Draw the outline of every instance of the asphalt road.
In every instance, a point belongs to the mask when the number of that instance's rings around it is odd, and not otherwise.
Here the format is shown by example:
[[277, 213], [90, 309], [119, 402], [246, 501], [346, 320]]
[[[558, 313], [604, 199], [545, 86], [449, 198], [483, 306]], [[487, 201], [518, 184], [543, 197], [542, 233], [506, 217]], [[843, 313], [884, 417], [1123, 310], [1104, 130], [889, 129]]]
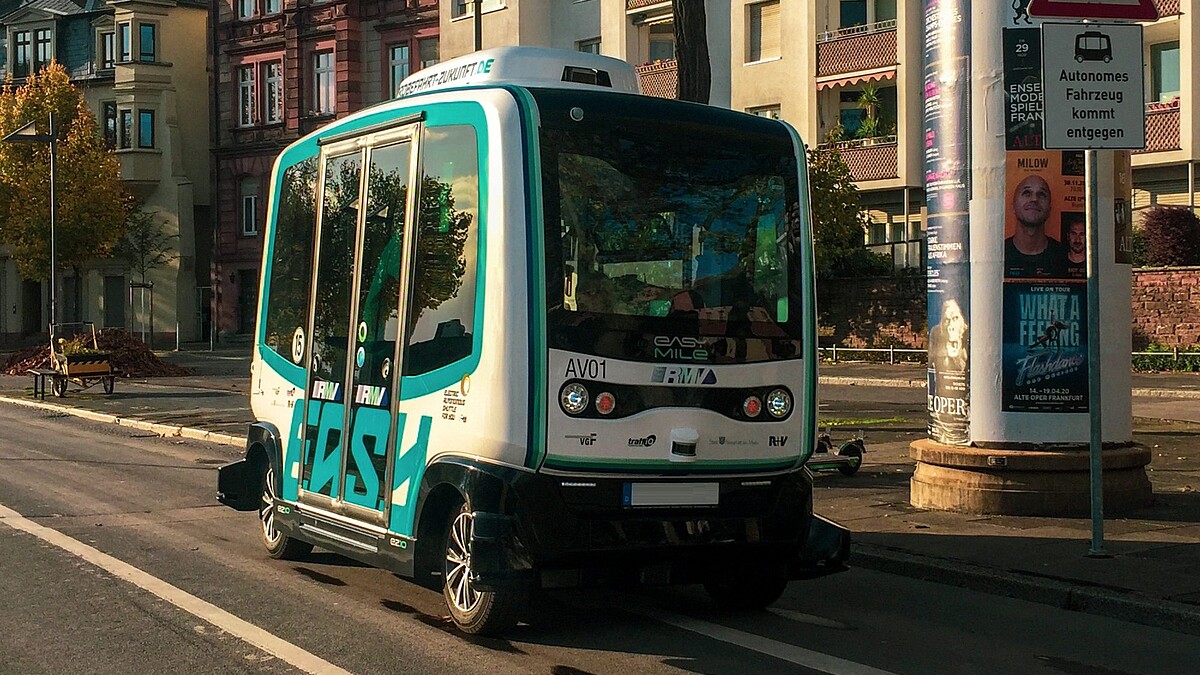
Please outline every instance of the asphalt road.
[[854, 570], [821, 580], [795, 583], [770, 612], [718, 616], [699, 588], [558, 591], [538, 598], [528, 620], [507, 639], [467, 638], [451, 628], [438, 593], [321, 551], [298, 563], [269, 560], [257, 540], [255, 514], [237, 513], [214, 503], [215, 466], [236, 456], [239, 449], [151, 435], [6, 405], [0, 429], [0, 673], [291, 673], [295, 672], [420, 673], [732, 673], [1151, 673], [1194, 673], [1200, 638], [867, 570]]

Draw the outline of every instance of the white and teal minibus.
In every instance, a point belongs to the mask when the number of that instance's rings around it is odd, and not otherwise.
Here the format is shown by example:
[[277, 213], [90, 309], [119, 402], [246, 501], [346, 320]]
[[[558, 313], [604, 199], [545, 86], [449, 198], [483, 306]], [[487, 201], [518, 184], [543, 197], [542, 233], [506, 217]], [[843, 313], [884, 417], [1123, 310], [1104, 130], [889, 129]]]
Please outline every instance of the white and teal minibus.
[[816, 319], [806, 163], [800, 137], [785, 123], [719, 108], [640, 95], [634, 69], [611, 57], [514, 46], [483, 51], [421, 71], [402, 83], [402, 96], [335, 122], [295, 142], [278, 156], [272, 179], [251, 386], [252, 424], [244, 458], [219, 470], [218, 498], [235, 509], [259, 511], [263, 543], [274, 558], [301, 557], [316, 546], [441, 587], [454, 622], [467, 633], [496, 633], [515, 623], [524, 598], [534, 589], [624, 580], [704, 584], [718, 604], [761, 608], [777, 599], [790, 579], [839, 568], [849, 546], [846, 531], [813, 515], [811, 477], [804, 465], [815, 445]]

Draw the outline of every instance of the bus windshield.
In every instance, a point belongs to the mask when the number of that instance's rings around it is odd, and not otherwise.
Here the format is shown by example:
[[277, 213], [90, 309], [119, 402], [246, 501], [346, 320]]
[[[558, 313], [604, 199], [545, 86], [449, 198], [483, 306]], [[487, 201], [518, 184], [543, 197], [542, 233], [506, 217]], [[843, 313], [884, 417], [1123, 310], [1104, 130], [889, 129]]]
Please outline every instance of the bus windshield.
[[794, 357], [800, 353], [801, 317], [797, 227], [798, 201], [796, 154], [790, 136], [782, 125], [704, 106], [674, 106], [669, 113], [660, 109], [664, 102], [598, 94], [595, 103], [574, 95], [574, 106], [557, 112], [549, 92], [537, 96], [543, 123], [541, 153], [546, 236], [548, 325], [551, 346], [558, 349], [642, 361], [752, 362]]

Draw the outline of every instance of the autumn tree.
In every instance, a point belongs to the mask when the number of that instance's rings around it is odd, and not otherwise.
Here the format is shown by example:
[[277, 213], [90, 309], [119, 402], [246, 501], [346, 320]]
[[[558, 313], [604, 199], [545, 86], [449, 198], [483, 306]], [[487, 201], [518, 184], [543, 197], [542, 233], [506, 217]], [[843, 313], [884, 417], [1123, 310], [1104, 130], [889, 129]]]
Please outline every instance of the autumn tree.
[[159, 268], [175, 260], [179, 256], [174, 253], [173, 240], [178, 239], [178, 235], [169, 233], [163, 228], [164, 222], [152, 212], [140, 207], [131, 213], [127, 222], [127, 230], [124, 238], [116, 245], [114, 253], [128, 265], [128, 269], [139, 276], [142, 283], [146, 283], [147, 274], [152, 270]]
[[[119, 164], [112, 150], [103, 143], [95, 117], [61, 64], [53, 63], [28, 78], [18, 87], [8, 80], [0, 90], [0, 136], [8, 134], [33, 121], [39, 130], [48, 129], [49, 115], [53, 112], [57, 145], [57, 184], [56, 254], [58, 266], [78, 268], [91, 259], [109, 256], [124, 234], [133, 202], [121, 183]], [[49, 277], [50, 239], [50, 149], [48, 144], [0, 143], [0, 242], [10, 248], [22, 277], [40, 281]]]
[[877, 275], [891, 270], [890, 262], [886, 257], [872, 252], [863, 247], [867, 225], [851, 173], [835, 146], [808, 148], [807, 154], [809, 167], [810, 192], [817, 276], [821, 278]]

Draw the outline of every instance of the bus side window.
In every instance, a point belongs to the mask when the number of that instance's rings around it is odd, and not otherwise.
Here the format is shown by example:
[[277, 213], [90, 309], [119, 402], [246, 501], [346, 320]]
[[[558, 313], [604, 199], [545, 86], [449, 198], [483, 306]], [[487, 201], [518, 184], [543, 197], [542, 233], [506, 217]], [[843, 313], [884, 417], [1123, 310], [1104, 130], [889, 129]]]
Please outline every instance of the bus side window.
[[272, 226], [273, 254], [268, 282], [266, 320], [264, 335], [266, 343], [287, 360], [303, 367], [305, 342], [303, 333], [307, 330], [317, 201], [317, 158], [309, 158], [289, 167], [282, 176], [276, 220]]
[[418, 375], [430, 372], [471, 355], [475, 329], [476, 279], [479, 203], [479, 182], [476, 132], [471, 126], [426, 127], [423, 154], [424, 166], [417, 217], [417, 248], [412, 281], [413, 287], [409, 311], [407, 348], [403, 363], [404, 375]]

